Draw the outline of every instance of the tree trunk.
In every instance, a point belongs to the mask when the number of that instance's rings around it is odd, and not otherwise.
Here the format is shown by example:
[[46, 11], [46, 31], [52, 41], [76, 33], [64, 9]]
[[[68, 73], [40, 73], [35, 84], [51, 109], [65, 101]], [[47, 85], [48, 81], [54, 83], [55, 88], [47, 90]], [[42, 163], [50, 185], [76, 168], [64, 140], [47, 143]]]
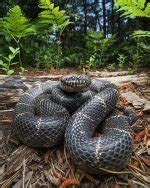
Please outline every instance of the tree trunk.
[[113, 36], [114, 32], [114, 25], [115, 27], [114, 22], [114, 0], [111, 0], [111, 33]]
[[117, 16], [118, 17], [117, 20], [117, 26], [118, 24], [117, 33], [117, 37], [120, 38], [121, 38], [121, 20], [120, 16], [121, 16], [119, 12]]
[[96, 32], [97, 28], [97, 24], [99, 23], [99, 11], [98, 13], [99, 9], [99, 0], [95, 0], [94, 3], [94, 7], [95, 21], [94, 29]]
[[88, 33], [87, 32], [87, 4], [86, 0], [83, 1], [84, 17], [84, 34]]
[[105, 3], [106, 5], [106, 0], [102, 0], [102, 4], [103, 16], [103, 29], [104, 35], [106, 38], [106, 8]]

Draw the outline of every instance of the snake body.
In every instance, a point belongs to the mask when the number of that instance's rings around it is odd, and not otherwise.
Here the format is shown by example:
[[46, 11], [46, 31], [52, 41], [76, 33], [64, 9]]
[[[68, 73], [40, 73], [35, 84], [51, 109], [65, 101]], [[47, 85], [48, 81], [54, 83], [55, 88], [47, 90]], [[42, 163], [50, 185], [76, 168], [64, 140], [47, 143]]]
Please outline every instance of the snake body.
[[[89, 170], [94, 173], [98, 173], [101, 168], [110, 169], [123, 169], [131, 155], [132, 149], [132, 145], [131, 126], [136, 120], [134, 113], [130, 111], [126, 111], [126, 115], [120, 115], [115, 112], [115, 108], [119, 97], [119, 93], [117, 87], [108, 81], [100, 80], [92, 80], [86, 76], [80, 75], [66, 75], [68, 76], [63, 76], [59, 82], [48, 82], [27, 91], [17, 104], [15, 110], [16, 114], [15, 121], [15, 129], [19, 139], [25, 144], [34, 147], [52, 147], [58, 144], [65, 133], [65, 141], [67, 148], [70, 153], [72, 158], [85, 169]], [[93, 137], [95, 130], [102, 125], [103, 128], [103, 134], [99, 137]]]
[[58, 87], [58, 83], [56, 82], [49, 82], [40, 85], [26, 92], [22, 98], [20, 99], [15, 108], [15, 130], [18, 137], [23, 143], [29, 146], [34, 147], [52, 147], [56, 145], [63, 137], [65, 129], [65, 127], [69, 117], [69, 112], [63, 107], [49, 100], [47, 96], [42, 97], [43, 93], [48, 94], [46, 93], [51, 93], [51, 92], [54, 88]]

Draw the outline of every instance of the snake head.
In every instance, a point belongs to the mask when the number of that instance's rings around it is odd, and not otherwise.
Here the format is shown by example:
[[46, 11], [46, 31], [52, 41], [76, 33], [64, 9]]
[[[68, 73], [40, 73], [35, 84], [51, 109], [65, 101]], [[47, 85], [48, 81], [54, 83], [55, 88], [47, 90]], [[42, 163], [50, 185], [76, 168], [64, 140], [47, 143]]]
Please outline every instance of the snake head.
[[80, 74], [81, 75], [75, 74], [71, 74], [63, 76], [60, 79], [60, 86], [63, 91], [70, 92], [81, 92], [87, 90], [91, 83], [91, 81], [90, 77], [86, 76], [88, 75]]

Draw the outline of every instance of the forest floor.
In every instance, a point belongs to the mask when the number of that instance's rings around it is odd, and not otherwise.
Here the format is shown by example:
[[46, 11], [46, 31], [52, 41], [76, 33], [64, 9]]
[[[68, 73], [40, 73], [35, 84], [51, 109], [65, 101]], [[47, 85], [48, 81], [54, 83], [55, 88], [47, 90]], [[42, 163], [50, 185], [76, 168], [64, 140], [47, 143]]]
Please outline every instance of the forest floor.
[[[0, 182], [1, 188], [10, 187], [16, 188], [27, 187], [54, 187], [65, 188], [72, 185], [84, 188], [93, 188], [98, 187], [103, 188], [108, 187], [113, 188], [113, 187], [117, 188], [124, 187], [122, 188], [133, 187], [149, 187], [150, 183], [150, 161], [149, 157], [150, 153], [150, 126], [149, 128], [150, 120], [150, 105], [149, 101], [150, 97], [149, 81], [149, 77], [146, 77], [146, 80], [142, 80], [143, 76], [138, 79], [137, 75], [129, 76], [126, 71], [121, 72], [93, 71], [88, 74], [95, 77], [102, 77], [114, 82], [119, 88], [121, 95], [119, 102], [119, 104], [132, 108], [138, 116], [138, 121], [134, 124], [132, 133], [134, 144], [134, 148], [132, 153], [132, 157], [127, 166], [123, 171], [118, 172], [102, 169], [109, 174], [94, 176], [82, 170], [75, 165], [72, 160], [64, 145], [60, 145], [56, 148], [47, 150], [43, 149], [33, 149], [23, 145], [19, 142], [13, 130], [13, 123], [7, 125], [7, 121], [0, 116]], [[8, 112], [13, 116], [13, 108], [16, 103], [25, 90], [21, 91], [23, 82], [29, 88], [37, 82], [43, 82], [43, 80], [36, 80], [24, 77], [21, 82], [19, 77], [12, 77], [14, 78], [0, 76], [0, 110], [1, 114]], [[50, 79], [58, 79], [62, 74], [75, 73], [80, 73], [74, 70], [73, 71], [61, 69], [55, 73], [48, 72], [47, 75], [51, 75]], [[24, 74], [24, 76], [29, 76], [37, 79], [38, 75], [43, 76], [44, 80], [49, 78], [45, 78], [46, 74], [38, 71], [40, 70], [33, 70]], [[99, 136], [99, 132], [95, 132], [95, 136]]]
[[[76, 73], [78, 74], [82, 74], [85, 72], [82, 70], [85, 70], [87, 74], [91, 75], [92, 76], [101, 76], [105, 77], [108, 75], [106, 74], [111, 74], [113, 72], [117, 72], [118, 74], [118, 72], [126, 74], [129, 74], [128, 70], [127, 72], [128, 67], [126, 67], [124, 71], [121, 71], [117, 66], [114, 71], [110, 71], [107, 67], [105, 68], [95, 69], [91, 69], [85, 68], [85, 69], [77, 67], [69, 67], [61, 68], [57, 69], [53, 67], [50, 68], [46, 69], [33, 68], [35, 69], [31, 68], [33, 69], [29, 70], [31, 69], [25, 70], [26, 71], [22, 74], [25, 76], [39, 76], [56, 75], [72, 74]], [[148, 72], [148, 69], [146, 68], [143, 68], [139, 69], [138, 73], [144, 72], [144, 73]], [[95, 73], [96, 75], [93, 74]], [[17, 73], [17, 70], [16, 71]]]

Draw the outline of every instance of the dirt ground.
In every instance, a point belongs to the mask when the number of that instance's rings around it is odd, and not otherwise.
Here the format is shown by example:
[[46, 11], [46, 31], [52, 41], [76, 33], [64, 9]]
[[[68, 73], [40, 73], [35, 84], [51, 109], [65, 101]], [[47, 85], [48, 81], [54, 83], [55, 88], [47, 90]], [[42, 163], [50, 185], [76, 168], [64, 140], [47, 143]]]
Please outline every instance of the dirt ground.
[[[132, 154], [132, 157], [128, 163], [127, 168], [120, 172], [104, 170], [108, 174], [106, 175], [100, 174], [96, 176], [89, 174], [75, 165], [66, 149], [65, 144], [60, 144], [57, 148], [51, 149], [32, 149], [20, 143], [13, 130], [13, 125], [5, 125], [1, 127], [0, 136], [0, 174], [0, 184], [2, 188], [9, 187], [17, 188], [26, 187], [46, 187], [55, 187], [64, 188], [68, 187], [95, 188], [95, 187], [102, 188], [108, 187], [121, 188], [135, 187], [137, 188], [141, 187], [145, 188], [150, 186], [150, 157], [149, 159], [150, 151], [150, 130], [149, 126], [150, 122], [150, 110], [149, 101], [150, 97], [149, 84], [148, 82], [142, 83], [138, 83], [131, 80], [130, 82], [118, 84], [121, 95], [120, 99], [118, 103], [134, 110], [138, 117], [136, 124], [134, 124], [132, 132], [134, 147]], [[44, 73], [34, 70], [30, 72], [25, 72], [24, 76], [41, 76], [46, 74]], [[66, 70], [62, 69], [61, 71], [57, 72], [52, 71], [54, 75], [73, 73], [80, 72], [73, 70]], [[95, 132], [95, 136], [100, 136], [99, 131]], [[97, 72], [98, 76], [102, 72]], [[48, 76], [51, 72], [47, 72]], [[126, 73], [120, 73], [124, 75]], [[93, 74], [96, 75], [95, 71]]]

